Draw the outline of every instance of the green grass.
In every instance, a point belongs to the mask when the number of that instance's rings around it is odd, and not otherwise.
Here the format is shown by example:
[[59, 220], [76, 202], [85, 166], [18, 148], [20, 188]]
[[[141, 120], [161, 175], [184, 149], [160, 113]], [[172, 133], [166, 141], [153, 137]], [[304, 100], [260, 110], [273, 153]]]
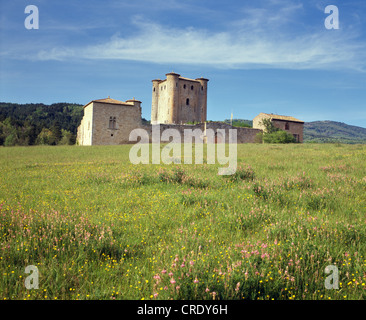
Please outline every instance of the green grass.
[[[0, 266], [1, 272], [0, 299], [251, 299], [365, 299], [366, 233], [365, 221], [366, 211], [366, 147], [361, 145], [320, 145], [316, 144], [272, 145], [238, 145], [238, 173], [231, 177], [217, 176], [218, 165], [132, 165], [129, 161], [129, 146], [78, 147], [74, 146], [0, 148]], [[326, 290], [325, 285], [325, 267], [333, 263], [339, 268], [339, 290]], [[39, 289], [27, 290], [24, 285], [26, 265], [37, 265], [39, 272]]]

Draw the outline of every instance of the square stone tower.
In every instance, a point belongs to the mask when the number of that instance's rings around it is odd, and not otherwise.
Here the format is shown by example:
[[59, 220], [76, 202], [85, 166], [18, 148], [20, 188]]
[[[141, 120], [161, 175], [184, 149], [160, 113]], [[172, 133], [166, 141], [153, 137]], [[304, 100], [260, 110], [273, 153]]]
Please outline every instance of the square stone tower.
[[207, 84], [209, 80], [204, 78], [190, 79], [182, 77], [176, 73], [173, 72], [166, 74], [167, 79], [163, 80], [158, 79], [152, 80], [152, 94], [151, 124], [183, 124], [189, 122], [205, 122], [207, 119]]

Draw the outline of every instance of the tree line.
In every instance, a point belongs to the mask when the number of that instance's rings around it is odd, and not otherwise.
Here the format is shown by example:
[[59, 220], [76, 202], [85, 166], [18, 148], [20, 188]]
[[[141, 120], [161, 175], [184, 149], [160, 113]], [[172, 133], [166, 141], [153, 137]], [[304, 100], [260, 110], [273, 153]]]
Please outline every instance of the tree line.
[[83, 116], [83, 106], [78, 104], [62, 103], [58, 103], [47, 105], [41, 103], [31, 104], [0, 103], [0, 145], [7, 146], [49, 145], [61, 145], [59, 144], [70, 145], [75, 144], [76, 140], [77, 129]]

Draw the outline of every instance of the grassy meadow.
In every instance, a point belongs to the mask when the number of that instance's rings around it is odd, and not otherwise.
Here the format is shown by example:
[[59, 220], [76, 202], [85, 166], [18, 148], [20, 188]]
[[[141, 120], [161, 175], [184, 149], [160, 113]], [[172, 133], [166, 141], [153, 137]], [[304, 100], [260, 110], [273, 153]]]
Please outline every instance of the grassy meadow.
[[[220, 299], [265, 299], [269, 300], [338, 299], [366, 299], [366, 145], [319, 144], [265, 145], [246, 144], [238, 146], [238, 169], [235, 175], [227, 177], [217, 175], [218, 165], [179, 165], [132, 165], [129, 160], [129, 145], [84, 147], [73, 146], [0, 148], [0, 299]], [[25, 267], [29, 265], [36, 265], [39, 271], [39, 289], [25, 289]], [[329, 265], [336, 265], [339, 271], [339, 289], [325, 289], [325, 268]]]

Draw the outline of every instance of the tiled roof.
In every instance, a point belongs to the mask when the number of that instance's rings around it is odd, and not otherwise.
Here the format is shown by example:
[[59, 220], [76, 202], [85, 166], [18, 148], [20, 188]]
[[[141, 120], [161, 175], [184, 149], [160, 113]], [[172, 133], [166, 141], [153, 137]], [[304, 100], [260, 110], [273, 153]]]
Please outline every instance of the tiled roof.
[[300, 122], [302, 123], [305, 122], [298, 119], [291, 116], [278, 115], [274, 114], [260, 113], [267, 116], [271, 118], [271, 119], [278, 120], [290, 121], [295, 122]]
[[109, 97], [108, 98], [102, 99], [93, 100], [88, 103], [84, 106], [84, 108], [88, 105], [93, 102], [101, 103], [114, 104], [127, 105], [132, 106], [130, 105], [132, 104], [127, 102], [138, 101], [134, 99], [130, 100], [129, 100], [125, 102], [113, 99]]
[[110, 103], [115, 104], [126, 104], [125, 102], [113, 99], [108, 97], [109, 98], [94, 100], [92, 101], [94, 102]]

